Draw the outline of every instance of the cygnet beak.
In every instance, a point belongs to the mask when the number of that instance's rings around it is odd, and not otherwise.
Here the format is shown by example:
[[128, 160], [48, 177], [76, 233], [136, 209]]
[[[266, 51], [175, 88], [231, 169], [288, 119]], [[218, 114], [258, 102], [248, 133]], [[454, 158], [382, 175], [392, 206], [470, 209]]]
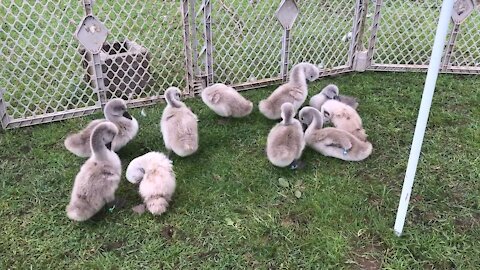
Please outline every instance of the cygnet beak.
[[110, 142], [104, 145], [106, 146], [108, 150], [111, 150], [112, 146], [112, 142]]
[[304, 123], [302, 123], [302, 128], [304, 132], [308, 127], [308, 125]]
[[335, 95], [333, 99], [335, 100], [339, 100], [340, 99], [338, 95]]
[[123, 113], [123, 117], [128, 118], [126, 119], [132, 120], [132, 116], [126, 111]]

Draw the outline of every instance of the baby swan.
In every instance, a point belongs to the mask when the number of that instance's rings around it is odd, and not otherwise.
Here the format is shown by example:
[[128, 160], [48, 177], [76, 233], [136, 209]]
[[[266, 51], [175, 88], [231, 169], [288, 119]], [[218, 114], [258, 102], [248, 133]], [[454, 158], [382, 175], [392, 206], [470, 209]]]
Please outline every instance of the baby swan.
[[285, 167], [290, 165], [294, 170], [297, 166], [297, 160], [301, 157], [305, 144], [303, 130], [299, 121], [294, 118], [295, 113], [294, 106], [290, 103], [284, 103], [281, 107], [281, 116], [283, 120], [272, 128], [267, 137], [267, 146], [266, 150], [269, 161], [274, 165], [280, 167]]
[[118, 133], [118, 129], [116, 125], [110, 122], [105, 122], [97, 125], [92, 132], [90, 142], [92, 153], [91, 157], [84, 163], [76, 177], [74, 183], [70, 202], [66, 208], [67, 215], [69, 219], [77, 221], [84, 221], [89, 219], [100, 210], [106, 204], [114, 201], [115, 192], [118, 187], [121, 176], [121, 162], [117, 154], [111, 150], [113, 140]]
[[253, 103], [249, 101], [237, 92], [234, 88], [226, 86], [225, 84], [218, 83], [213, 85], [202, 90], [201, 95], [203, 102], [212, 110], [217, 114], [223, 117], [233, 117], [238, 118], [243, 117], [249, 115], [252, 111], [253, 107]]
[[175, 87], [170, 87], [165, 92], [165, 97], [167, 104], [163, 112], [160, 124], [165, 146], [167, 150], [172, 151], [179, 156], [184, 157], [192, 154], [196, 152], [198, 148], [198, 136], [197, 117], [184, 103], [180, 101], [180, 90]]
[[334, 84], [330, 84], [323, 88], [321, 92], [315, 95], [310, 99], [309, 104], [312, 107], [317, 108], [319, 111], [321, 107], [327, 100], [334, 99], [338, 99], [339, 91], [338, 87]]
[[281, 118], [281, 105], [287, 102], [292, 104], [295, 113], [305, 101], [308, 95], [307, 82], [316, 80], [319, 76], [319, 68], [312, 64], [308, 63], [299, 63], [293, 67], [292, 72], [291, 70], [289, 81], [276, 89], [267, 99], [260, 101], [259, 105], [259, 109], [262, 114], [269, 119], [275, 120]]
[[356, 110], [349, 106], [336, 100], [328, 100], [321, 106], [321, 113], [324, 118], [324, 122], [330, 122], [337, 128], [349, 132], [356, 137], [362, 141], [367, 141], [367, 135], [364, 130], [362, 124], [362, 120], [358, 114]]
[[299, 114], [299, 118], [302, 123], [309, 125], [304, 136], [306, 144], [310, 147], [324, 155], [348, 161], [361, 161], [368, 157], [371, 153], [373, 148], [371, 143], [366, 141], [362, 141], [348, 132], [337, 128], [322, 128], [323, 124], [323, 118], [321, 114], [317, 109], [309, 106], [302, 108]]
[[[148, 211], [154, 215], [160, 215], [165, 212], [174, 193], [176, 185], [175, 176], [173, 169], [172, 161], [167, 158], [163, 153], [155, 152], [150, 152], [132, 160], [126, 170], [126, 177], [129, 182], [136, 184], [140, 182], [139, 191], [140, 194]], [[133, 207], [136, 209], [143, 205]]]
[[101, 123], [109, 121], [115, 124], [118, 129], [118, 133], [113, 140], [112, 144], [112, 148], [115, 152], [119, 150], [135, 137], [138, 131], [138, 121], [128, 113], [126, 103], [123, 99], [115, 98], [106, 103], [104, 110], [105, 119], [98, 119], [91, 122], [84, 129], [77, 133], [69, 135], [64, 142], [65, 147], [74, 154], [80, 157], [89, 157], [91, 153], [89, 142], [92, 131]]
[[358, 106], [358, 104], [357, 100], [353, 97], [341, 95], [339, 95], [339, 91], [338, 87], [334, 84], [330, 84], [325, 87], [324, 87], [320, 93], [313, 96], [310, 100], [309, 105], [312, 107], [316, 108], [317, 110], [321, 110], [322, 105], [328, 100], [333, 99], [337, 100], [345, 104], [350, 106], [354, 109], [356, 110]]

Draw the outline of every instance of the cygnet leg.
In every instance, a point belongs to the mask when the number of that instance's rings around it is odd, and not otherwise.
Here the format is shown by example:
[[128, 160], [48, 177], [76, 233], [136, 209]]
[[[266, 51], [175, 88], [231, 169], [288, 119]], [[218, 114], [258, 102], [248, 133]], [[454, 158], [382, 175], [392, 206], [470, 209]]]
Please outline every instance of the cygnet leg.
[[138, 214], [142, 214], [146, 211], [146, 207], [145, 204], [141, 204], [137, 205], [133, 207], [132, 208], [133, 211]]

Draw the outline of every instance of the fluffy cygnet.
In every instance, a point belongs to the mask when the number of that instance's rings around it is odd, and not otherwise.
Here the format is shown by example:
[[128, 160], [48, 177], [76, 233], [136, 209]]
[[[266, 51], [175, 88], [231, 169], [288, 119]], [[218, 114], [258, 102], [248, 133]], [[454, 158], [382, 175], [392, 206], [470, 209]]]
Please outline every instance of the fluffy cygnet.
[[89, 219], [100, 210], [107, 203], [112, 202], [115, 198], [115, 192], [118, 187], [121, 176], [121, 162], [117, 154], [111, 150], [113, 140], [118, 133], [118, 129], [116, 125], [110, 122], [105, 122], [97, 125], [92, 132], [90, 142], [92, 155], [84, 164], [81, 168], [75, 179], [70, 202], [66, 208], [67, 215], [71, 220], [80, 221], [84, 221]]
[[362, 141], [348, 132], [337, 128], [322, 128], [323, 124], [323, 118], [320, 112], [316, 109], [312, 107], [305, 107], [300, 110], [299, 118], [302, 123], [309, 125], [304, 136], [306, 144], [318, 152], [326, 156], [329, 156], [348, 161], [361, 161], [368, 157], [372, 152], [373, 148], [371, 143], [366, 141]]
[[307, 81], [315, 81], [319, 76], [320, 71], [318, 67], [309, 63], [300, 63], [294, 66], [290, 74], [289, 81], [276, 89], [267, 99], [260, 101], [259, 105], [259, 109], [262, 114], [269, 119], [275, 120], [281, 118], [281, 105], [288, 102], [292, 104], [295, 112], [299, 109], [306, 99], [308, 94]]
[[281, 116], [283, 120], [272, 128], [267, 137], [267, 146], [266, 150], [269, 161], [276, 166], [281, 167], [285, 167], [291, 165], [294, 169], [296, 166], [297, 160], [301, 157], [305, 144], [303, 131], [301, 123], [296, 119], [294, 117], [295, 113], [294, 106], [290, 103], [284, 103], [281, 107]]
[[101, 123], [109, 121], [115, 124], [118, 129], [118, 133], [115, 137], [112, 143], [112, 148], [115, 152], [119, 150], [135, 137], [138, 131], [138, 121], [128, 113], [126, 103], [123, 99], [117, 98], [109, 101], [105, 106], [104, 111], [105, 119], [100, 119], [94, 120], [88, 124], [86, 128], [77, 133], [69, 135], [64, 142], [65, 147], [74, 154], [80, 157], [88, 157], [91, 155], [90, 142], [90, 137], [93, 130]]
[[362, 120], [358, 114], [356, 110], [349, 106], [336, 100], [328, 100], [322, 105], [321, 109], [321, 113], [324, 118], [325, 122], [331, 122], [335, 127], [346, 131], [357, 137], [359, 139], [363, 141], [367, 141], [367, 135], [362, 125]]
[[172, 151], [179, 156], [184, 157], [192, 154], [196, 152], [198, 148], [198, 132], [197, 117], [184, 103], [180, 101], [180, 90], [175, 87], [169, 87], [165, 93], [165, 97], [167, 104], [163, 112], [160, 124], [165, 146], [167, 150]]
[[231, 87], [226, 86], [225, 84], [218, 83], [213, 85], [202, 90], [201, 95], [203, 102], [212, 110], [217, 114], [223, 117], [234, 117], [238, 118], [246, 116], [250, 114], [253, 108], [253, 103], [246, 99], [239, 93], [235, 89]]
[[[143, 200], [145, 206], [149, 212], [155, 215], [160, 215], [166, 211], [176, 188], [176, 184], [175, 175], [173, 169], [172, 161], [167, 158], [163, 153], [155, 152], [150, 152], [132, 160], [126, 170], [126, 177], [128, 181], [135, 184], [140, 183], [139, 192]], [[138, 209], [139, 205], [133, 208]]]

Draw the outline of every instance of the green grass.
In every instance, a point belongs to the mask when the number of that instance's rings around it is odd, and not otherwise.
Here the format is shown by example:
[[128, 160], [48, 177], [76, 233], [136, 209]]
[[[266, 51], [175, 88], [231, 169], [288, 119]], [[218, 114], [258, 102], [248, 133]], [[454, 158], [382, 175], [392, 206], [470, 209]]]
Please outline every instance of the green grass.
[[[178, 187], [169, 211], [164, 216], [136, 215], [129, 209], [140, 201], [135, 187], [123, 178], [116, 196], [127, 199], [127, 205], [94, 221], [75, 223], [67, 219], [65, 212], [74, 178], [84, 160], [74, 156], [63, 148], [65, 134], [78, 129], [100, 115], [2, 132], [0, 136], [0, 171], [1, 175], [0, 210], [0, 269], [49, 269], [53, 268], [136, 269], [140, 268], [177, 269], [197, 268], [226, 269], [252, 268], [269, 269], [423, 269], [476, 269], [480, 263], [480, 182], [480, 161], [478, 153], [480, 138], [479, 79], [472, 76], [440, 75], [434, 99], [404, 236], [397, 239], [392, 229], [425, 76], [421, 74], [391, 73], [362, 73], [322, 79], [310, 87], [310, 94], [316, 93], [328, 83], [337, 83], [343, 93], [360, 97], [359, 111], [374, 148], [373, 155], [363, 162], [351, 163], [324, 157], [309, 149], [302, 156], [308, 167], [299, 171], [277, 168], [269, 164], [264, 153], [267, 133], [275, 123], [267, 120], [256, 110], [246, 119], [224, 120], [216, 116], [203, 105], [199, 98], [185, 101], [200, 117], [200, 151], [192, 157], [173, 159]], [[149, 151], [164, 151], [158, 123], [164, 106], [160, 104], [146, 109], [147, 117], [141, 116], [139, 109], [133, 111], [141, 126], [138, 136], [119, 153], [125, 168], [130, 160]], [[244, 93], [256, 103], [271, 91], [272, 87]], [[281, 176], [291, 184], [288, 188], [281, 187], [277, 182]], [[302, 195], [298, 200], [294, 194], [298, 189]]]

